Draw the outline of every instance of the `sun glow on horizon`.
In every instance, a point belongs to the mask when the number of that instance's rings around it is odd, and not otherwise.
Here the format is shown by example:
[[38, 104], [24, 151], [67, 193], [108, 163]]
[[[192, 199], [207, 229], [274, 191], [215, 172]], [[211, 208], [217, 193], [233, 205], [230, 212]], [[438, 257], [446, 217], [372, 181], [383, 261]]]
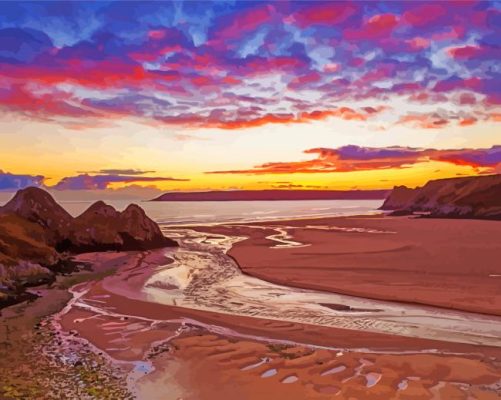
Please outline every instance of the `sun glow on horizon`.
[[418, 186], [430, 179], [501, 172], [499, 64], [499, 6], [493, 2], [443, 3], [311, 2], [252, 2], [229, 4], [152, 2], [150, 8], [77, 2], [60, 12], [41, 4], [30, 14], [30, 5], [5, 4], [13, 19], [0, 18], [0, 156], [0, 191], [14, 191], [29, 184], [70, 191], [154, 187], [160, 190], [303, 189], [386, 189], [397, 185]]

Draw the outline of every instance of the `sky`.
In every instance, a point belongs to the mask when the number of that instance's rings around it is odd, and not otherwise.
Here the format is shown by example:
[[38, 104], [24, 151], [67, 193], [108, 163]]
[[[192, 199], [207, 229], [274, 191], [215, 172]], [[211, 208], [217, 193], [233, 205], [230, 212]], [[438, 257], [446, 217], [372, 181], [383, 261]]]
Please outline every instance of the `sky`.
[[501, 173], [501, 3], [484, 1], [382, 2], [291, 1], [81, 2], [16, 2], [1, 2], [0, 19], [0, 191], [11, 192], [27, 186], [38, 186], [82, 196], [89, 191], [117, 196], [150, 196], [153, 192], [177, 190], [286, 189], [384, 189], [398, 185], [417, 186], [436, 178]]

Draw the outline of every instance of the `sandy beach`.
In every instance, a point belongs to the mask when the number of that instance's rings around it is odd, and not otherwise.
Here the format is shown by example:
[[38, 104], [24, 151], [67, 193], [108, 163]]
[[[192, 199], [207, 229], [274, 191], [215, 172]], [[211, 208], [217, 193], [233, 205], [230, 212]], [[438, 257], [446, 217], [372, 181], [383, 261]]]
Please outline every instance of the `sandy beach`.
[[332, 218], [275, 222], [271, 224], [258, 223], [250, 226], [226, 226], [200, 229], [216, 233], [230, 233], [249, 237], [235, 244], [228, 254], [233, 257], [245, 273], [266, 280], [286, 285], [327, 291], [384, 300], [414, 303], [489, 314], [501, 315], [501, 294], [499, 290], [501, 275], [501, 246], [499, 242], [501, 227], [497, 221], [462, 220], [401, 217], [364, 216], [360, 217]]
[[[248, 399], [390, 399], [499, 399], [501, 387], [501, 336], [495, 260], [500, 249], [493, 244], [498, 227], [496, 223], [474, 221], [422, 220], [373, 216], [363, 217], [284, 221], [258, 224], [187, 227], [163, 227], [164, 233], [180, 242], [179, 248], [127, 253], [89, 253], [78, 256], [75, 261], [92, 266], [93, 274], [86, 279], [68, 277], [69, 292], [60, 289], [60, 307], [44, 314], [42, 324], [52, 330], [62, 352], [85, 346], [86, 352], [76, 354], [70, 365], [89, 365], [89, 354], [99, 357], [103, 370], [94, 376], [106, 375], [105, 371], [113, 371], [125, 392], [119, 398], [190, 400], [231, 398]], [[43, 308], [46, 294], [25, 308]], [[52, 338], [33, 353], [54, 345]], [[88, 398], [110, 398], [95, 389], [101, 394]], [[469, 239], [481, 233], [476, 242]]]
[[[105, 289], [103, 282], [89, 285], [83, 284], [74, 289], [79, 302], [60, 316], [62, 332], [78, 332], [80, 337], [89, 341], [129, 373], [128, 381], [130, 390], [139, 398], [158, 399], [211, 399], [236, 397], [250, 399], [260, 398], [269, 399], [286, 396], [296, 399], [327, 399], [337, 394], [339, 399], [362, 398], [380, 399], [395, 398], [432, 398], [436, 396], [455, 396], [459, 398], [496, 399], [501, 377], [500, 367], [501, 349], [352, 331], [285, 323], [257, 318], [232, 316], [152, 303], [120, 296]], [[125, 271], [133, 269], [130, 264], [124, 265]]]

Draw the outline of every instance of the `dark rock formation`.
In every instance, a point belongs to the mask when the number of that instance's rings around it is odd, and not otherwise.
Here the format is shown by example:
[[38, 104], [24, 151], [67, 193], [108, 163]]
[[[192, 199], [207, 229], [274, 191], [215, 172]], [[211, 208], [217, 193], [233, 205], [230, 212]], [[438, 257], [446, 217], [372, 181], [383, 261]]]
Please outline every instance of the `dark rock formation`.
[[431, 217], [466, 218], [491, 219], [501, 220], [501, 175], [496, 175], [443, 179], [430, 181], [422, 187], [411, 189], [401, 186], [395, 187], [380, 209], [387, 210], [394, 210], [394, 215], [402, 215], [416, 213], [425, 213]]
[[170, 246], [177, 246], [176, 242], [165, 237], [156, 223], [148, 217], [139, 206], [131, 204], [122, 213], [100, 201], [96, 202], [75, 219], [59, 205], [50, 194], [41, 189], [31, 187], [19, 191], [4, 207], [0, 207], [0, 305], [9, 303], [12, 298], [24, 298], [23, 286], [30, 286], [50, 281], [54, 275], [67, 261], [68, 255], [75, 253], [112, 250], [123, 251], [145, 250]]
[[117, 211], [112, 207], [99, 200], [89, 207], [86, 211], [76, 218], [73, 228], [64, 242], [59, 243], [60, 250], [67, 250], [75, 252], [111, 250], [144, 250], [169, 246], [177, 246], [176, 242], [163, 236], [157, 224], [146, 215], [143, 209], [134, 204], [129, 205], [122, 213]]
[[59, 252], [67, 251], [76, 252], [112, 250], [143, 250], [168, 246], [176, 246], [176, 242], [163, 236], [157, 224], [147, 216], [139, 206], [131, 204], [123, 212], [119, 212], [111, 206], [99, 201], [91, 205], [86, 211], [75, 219], [59, 205], [50, 194], [39, 188], [30, 187], [19, 191], [5, 206], [0, 208], [0, 215], [17, 217], [23, 220], [17, 223], [23, 226], [30, 222], [43, 230], [38, 234], [38, 238], [48, 246], [53, 247]]
[[49, 193], [39, 188], [33, 187], [29, 187], [18, 191], [12, 199], [4, 206], [0, 208], [0, 214], [12, 214], [43, 227], [47, 244], [54, 244], [65, 237], [70, 230], [73, 218], [66, 210], [59, 205]]

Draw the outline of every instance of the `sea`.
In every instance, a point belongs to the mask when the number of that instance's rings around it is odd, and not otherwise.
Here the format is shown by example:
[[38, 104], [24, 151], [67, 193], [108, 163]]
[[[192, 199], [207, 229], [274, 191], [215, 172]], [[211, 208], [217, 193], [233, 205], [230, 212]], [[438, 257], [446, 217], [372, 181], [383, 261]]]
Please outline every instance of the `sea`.
[[[148, 216], [159, 224], [166, 225], [201, 225], [236, 222], [241, 223], [293, 219], [311, 217], [347, 216], [352, 215], [367, 215], [381, 213], [377, 210], [382, 204], [384, 200], [315, 200], [299, 201], [223, 201], [175, 202], [153, 202], [147, 201], [135, 203], [143, 208]], [[93, 201], [60, 201], [59, 203], [73, 216], [79, 215], [93, 203]], [[120, 210], [125, 209], [131, 202], [127, 200], [111, 200], [105, 202]]]

